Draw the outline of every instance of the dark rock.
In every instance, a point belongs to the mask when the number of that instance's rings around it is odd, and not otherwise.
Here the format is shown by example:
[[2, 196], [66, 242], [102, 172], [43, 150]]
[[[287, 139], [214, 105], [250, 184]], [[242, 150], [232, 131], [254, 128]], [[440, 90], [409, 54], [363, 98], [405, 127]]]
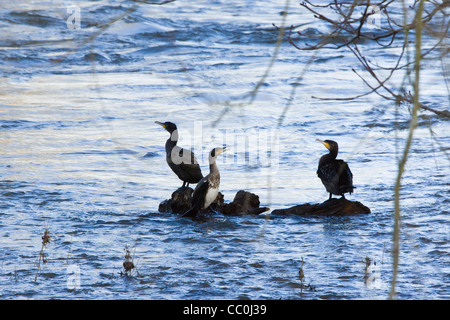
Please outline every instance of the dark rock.
[[[210, 209], [225, 215], [235, 215], [252, 214], [256, 215], [270, 209], [265, 207], [259, 208], [260, 204], [259, 197], [252, 193], [241, 190], [237, 192], [237, 193], [232, 203], [225, 203], [223, 194], [220, 191], [215, 201], [211, 204]], [[161, 212], [168, 212], [182, 214], [189, 210], [190, 208], [193, 189], [188, 187], [181, 187], [172, 193], [171, 199], [167, 199], [160, 203], [158, 210]]]
[[239, 190], [236, 195], [232, 203], [226, 204], [224, 203], [220, 211], [225, 215], [234, 215], [251, 214], [256, 215], [269, 210], [269, 208], [265, 207], [260, 208], [259, 196], [249, 192], [243, 190]]
[[344, 198], [333, 198], [320, 204], [304, 204], [285, 209], [279, 209], [271, 211], [271, 215], [307, 215], [330, 216], [348, 216], [364, 214], [370, 214], [370, 209], [359, 202], [355, 201], [350, 201]]
[[158, 208], [159, 212], [168, 212], [182, 214], [189, 210], [191, 205], [191, 198], [193, 191], [193, 189], [189, 187], [181, 187], [173, 192], [170, 199], [165, 200], [161, 202]]
[[[306, 215], [329, 216], [350, 216], [370, 213], [370, 209], [359, 202], [355, 201], [351, 201], [344, 198], [333, 198], [320, 204], [310, 204], [308, 203], [295, 206], [290, 208], [273, 210], [270, 215]], [[239, 190], [231, 203], [225, 203], [223, 194], [219, 192], [218, 196], [210, 207], [213, 211], [227, 215], [242, 215], [246, 214], [257, 215], [270, 209], [266, 207], [260, 207], [259, 197], [255, 194], [243, 190]], [[178, 214], [182, 214], [189, 210], [191, 205], [191, 200], [193, 189], [189, 187], [181, 187], [172, 193], [171, 198], [160, 203], [159, 208], [159, 212], [169, 212]]]

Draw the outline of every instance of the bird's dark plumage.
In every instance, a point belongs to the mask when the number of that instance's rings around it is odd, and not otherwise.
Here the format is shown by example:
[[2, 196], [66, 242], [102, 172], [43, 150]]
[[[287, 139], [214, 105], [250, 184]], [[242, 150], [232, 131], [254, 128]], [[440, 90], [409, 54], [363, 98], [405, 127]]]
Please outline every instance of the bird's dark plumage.
[[353, 180], [353, 175], [347, 163], [342, 160], [336, 159], [338, 152], [338, 145], [335, 141], [329, 140], [324, 141], [317, 139], [320, 142], [329, 150], [329, 153], [324, 155], [320, 158], [317, 174], [321, 180], [330, 196], [329, 197], [331, 200], [332, 194], [344, 196], [345, 192], [350, 194], [354, 191]]
[[220, 179], [220, 174], [216, 164], [216, 159], [218, 155], [226, 151], [226, 147], [221, 148], [214, 148], [210, 153], [209, 158], [210, 168], [210, 172], [208, 175], [201, 179], [194, 190], [192, 197], [191, 207], [182, 217], [193, 217], [197, 215], [198, 211], [208, 208], [211, 204], [217, 197], [219, 191]]
[[171, 122], [162, 123], [155, 120], [155, 123], [159, 124], [169, 132], [171, 136], [170, 136], [165, 145], [166, 155], [166, 160], [169, 166], [183, 183], [182, 187], [189, 186], [189, 183], [198, 183], [203, 177], [200, 167], [194, 153], [186, 149], [181, 148], [177, 146], [178, 138], [178, 131], [176, 125]]

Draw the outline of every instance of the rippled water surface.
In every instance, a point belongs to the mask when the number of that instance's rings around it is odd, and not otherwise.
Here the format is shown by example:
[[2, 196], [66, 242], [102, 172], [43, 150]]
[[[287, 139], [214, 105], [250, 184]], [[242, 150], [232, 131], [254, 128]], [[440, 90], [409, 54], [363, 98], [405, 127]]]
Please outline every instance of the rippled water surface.
[[[79, 29], [67, 25], [73, 2], [19, 1], [0, 4], [1, 61], [0, 104], [0, 242], [0, 299], [386, 299], [389, 295], [392, 267], [393, 195], [398, 159], [405, 143], [410, 117], [408, 106], [397, 107], [373, 94], [353, 101], [323, 101], [311, 97], [348, 97], [368, 91], [351, 68], [361, 68], [349, 50], [299, 51], [284, 42], [269, 74], [251, 104], [248, 95], [263, 77], [274, 53], [278, 33], [272, 24], [281, 25], [285, 1], [234, 1], [177, 1], [161, 6], [119, 1], [78, 1], [75, 8], [80, 10]], [[422, 112], [403, 180], [400, 260], [397, 290], [401, 299], [450, 299], [448, 144], [450, 125], [431, 113]], [[370, 215], [351, 217], [286, 217], [260, 216], [224, 217], [217, 215], [207, 222], [194, 222], [176, 215], [158, 212], [158, 205], [182, 184], [165, 163], [164, 143], [168, 135], [155, 121], [173, 121], [178, 125], [181, 145], [195, 149], [205, 175], [208, 171], [206, 155], [211, 148], [225, 143], [232, 147], [218, 162], [225, 201], [231, 201], [238, 190], [243, 189], [258, 194], [262, 205], [274, 209], [325, 201], [328, 196], [316, 173], [318, 159], [326, 151], [316, 138], [339, 141], [341, 157], [349, 162], [357, 189], [347, 198], [362, 202], [372, 210]], [[432, 57], [423, 61], [422, 99], [438, 110], [448, 109], [448, 94], [441, 67], [449, 62]], [[312, 22], [313, 18], [295, 2], [289, 5], [286, 25]], [[121, 275], [127, 247], [137, 267], [130, 277]], [[383, 63], [392, 61], [399, 48], [379, 50], [373, 57]], [[39, 262], [43, 236], [46, 228], [52, 237]], [[245, 148], [245, 135], [261, 142], [259, 148]], [[296, 90], [281, 126], [277, 124], [295, 86]], [[309, 59], [313, 59], [299, 87], [295, 85]], [[307, 24], [310, 33], [324, 31], [320, 23]], [[260, 138], [267, 135], [275, 142], [265, 150]], [[306, 276], [301, 284], [298, 275], [301, 266]], [[434, 40], [425, 36], [424, 47], [429, 47]], [[103, 24], [118, 20], [96, 35]], [[272, 150], [271, 163], [263, 156]]]

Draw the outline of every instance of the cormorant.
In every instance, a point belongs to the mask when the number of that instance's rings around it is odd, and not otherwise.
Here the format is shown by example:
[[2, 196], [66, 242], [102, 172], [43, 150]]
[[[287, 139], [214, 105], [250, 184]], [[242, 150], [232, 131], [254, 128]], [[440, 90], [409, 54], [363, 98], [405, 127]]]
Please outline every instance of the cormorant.
[[199, 211], [208, 208], [211, 204], [217, 197], [219, 191], [220, 179], [220, 174], [216, 164], [216, 160], [217, 156], [227, 150], [225, 146], [222, 148], [218, 147], [211, 150], [209, 155], [210, 173], [206, 176], [200, 180], [193, 192], [191, 203], [191, 208], [187, 212], [183, 214], [183, 217], [192, 217], [196, 215]]
[[160, 123], [162, 122], [154, 121], [163, 127], [171, 134], [170, 138], [166, 142], [165, 146], [166, 154], [166, 160], [169, 166], [183, 183], [182, 187], [188, 187], [190, 183], [198, 183], [203, 177], [199, 164], [193, 152], [182, 148], [176, 145], [178, 140], [178, 133], [177, 126], [171, 122]]
[[330, 195], [328, 199], [332, 199], [332, 194], [340, 195], [345, 199], [344, 193], [352, 193], [354, 188], [352, 179], [353, 177], [352, 173], [347, 163], [342, 160], [336, 159], [338, 152], [338, 146], [337, 142], [330, 140], [323, 141], [319, 139], [315, 140], [322, 143], [329, 151], [329, 153], [324, 155], [320, 158], [317, 174], [321, 180]]

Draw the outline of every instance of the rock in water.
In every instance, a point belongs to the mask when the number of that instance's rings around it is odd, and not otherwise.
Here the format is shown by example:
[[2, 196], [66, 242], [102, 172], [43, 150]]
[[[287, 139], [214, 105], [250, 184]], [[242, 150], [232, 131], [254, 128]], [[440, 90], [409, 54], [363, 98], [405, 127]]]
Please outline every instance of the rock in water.
[[361, 203], [356, 201], [350, 201], [344, 198], [336, 199], [337, 198], [332, 198], [320, 204], [304, 204], [285, 209], [278, 209], [271, 212], [271, 215], [307, 215], [330, 216], [349, 216], [363, 214], [370, 214], [370, 209]]
[[269, 210], [269, 208], [264, 207], [260, 208], [259, 196], [249, 192], [243, 190], [239, 190], [236, 195], [232, 203], [227, 204], [223, 204], [221, 211], [224, 215], [233, 215], [248, 214], [252, 214], [256, 215]]
[[[225, 203], [223, 194], [220, 191], [216, 199], [210, 206], [211, 209], [225, 215], [235, 215], [252, 214], [256, 215], [269, 210], [270, 209], [265, 207], [259, 208], [260, 204], [259, 197], [252, 193], [241, 190], [235, 195], [234, 201], [229, 204]], [[165, 200], [159, 204], [159, 212], [168, 212], [182, 214], [190, 209], [193, 189], [189, 187], [181, 187], [172, 193], [171, 199]]]
[[182, 214], [189, 210], [191, 205], [191, 198], [193, 191], [193, 189], [189, 187], [181, 187], [173, 192], [170, 199], [165, 200], [159, 204], [159, 212], [170, 212], [175, 213]]

